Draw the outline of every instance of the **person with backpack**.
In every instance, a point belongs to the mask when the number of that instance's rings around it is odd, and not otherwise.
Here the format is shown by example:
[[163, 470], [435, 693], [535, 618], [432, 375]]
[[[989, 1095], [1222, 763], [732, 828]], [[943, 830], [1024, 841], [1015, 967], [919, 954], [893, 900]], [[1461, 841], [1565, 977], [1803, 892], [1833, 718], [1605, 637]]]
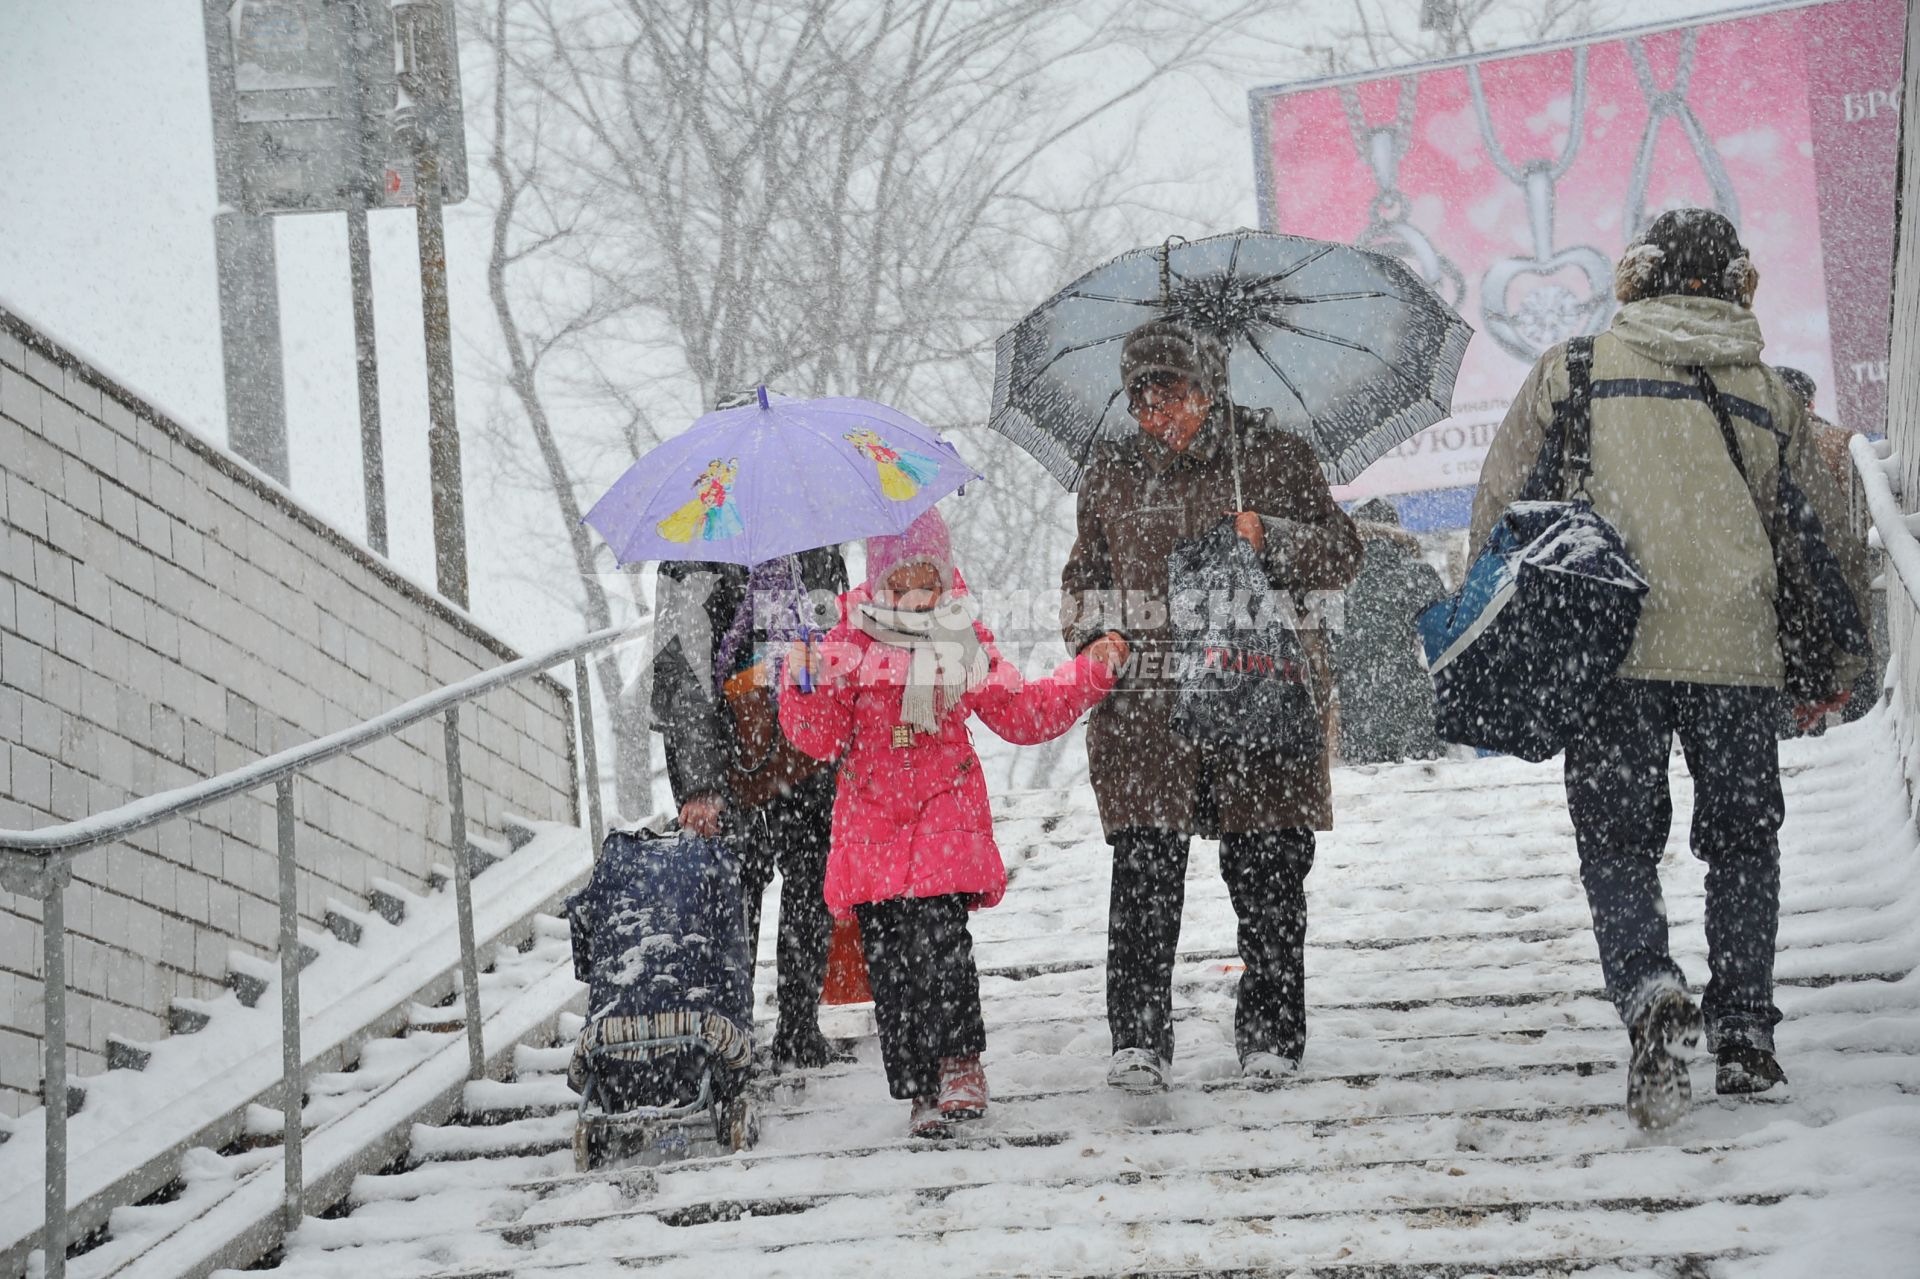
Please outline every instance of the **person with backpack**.
[[[1621, 305], [1608, 332], [1554, 346], [1540, 358], [1519, 391], [1488, 453], [1474, 502], [1471, 536], [1478, 546], [1539, 465], [1557, 412], [1585, 413], [1590, 423], [1592, 509], [1617, 529], [1648, 585], [1630, 650], [1567, 746], [1564, 783], [1606, 988], [1630, 1035], [1627, 1110], [1638, 1125], [1656, 1129], [1678, 1122], [1691, 1102], [1686, 1063], [1705, 1031], [1720, 1094], [1762, 1093], [1787, 1081], [1775, 1055], [1773, 972], [1779, 905], [1779, 830], [1784, 814], [1774, 723], [1775, 701], [1790, 685], [1807, 720], [1841, 700], [1858, 660], [1840, 649], [1818, 649], [1814, 636], [1858, 623], [1865, 594], [1862, 548], [1820, 532], [1843, 527], [1842, 505], [1816, 449], [1803, 401], [1761, 358], [1763, 335], [1751, 308], [1759, 274], [1730, 221], [1711, 210], [1681, 209], [1660, 215], [1621, 256], [1614, 281]], [[1699, 1007], [1671, 956], [1658, 867], [1671, 822], [1668, 755], [1677, 734], [1695, 785], [1690, 847], [1707, 864], [1705, 925], [1711, 977]], [[1825, 590], [1784, 594], [1809, 565]]]
[[783, 584], [796, 578], [804, 591], [836, 596], [848, 587], [846, 566], [836, 548], [822, 548], [751, 570], [739, 565], [689, 561], [660, 563], [654, 604], [663, 641], [656, 658], [650, 704], [652, 726], [664, 739], [669, 783], [683, 828], [727, 840], [740, 858], [748, 943], [757, 943], [762, 900], [777, 867], [782, 879], [776, 959], [777, 1024], [771, 1047], [775, 1063], [806, 1068], [852, 1059], [819, 1029], [818, 1013], [832, 928], [823, 893], [835, 786], [833, 765], [807, 761], [796, 767], [796, 754], [779, 733], [763, 646], [768, 642], [767, 589], [755, 590], [755, 578]]

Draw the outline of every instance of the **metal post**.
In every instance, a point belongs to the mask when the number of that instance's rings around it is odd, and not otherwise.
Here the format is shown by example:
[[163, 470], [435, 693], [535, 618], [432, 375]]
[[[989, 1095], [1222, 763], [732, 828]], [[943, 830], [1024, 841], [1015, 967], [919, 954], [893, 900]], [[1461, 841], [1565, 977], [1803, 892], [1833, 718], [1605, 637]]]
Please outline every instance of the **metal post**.
[[430, 484], [438, 591], [464, 608], [469, 600], [461, 454], [455, 412], [450, 320], [447, 290], [439, 143], [454, 73], [451, 64], [451, 7], [436, 3], [408, 3], [395, 6], [396, 22], [402, 25], [403, 66], [399, 80], [412, 102], [405, 119], [415, 161], [415, 204], [428, 377]]
[[369, 188], [374, 172], [362, 62], [376, 44], [368, 28], [368, 15], [362, 3], [347, 5], [343, 89], [354, 110], [350, 140], [350, 180], [347, 192], [347, 227], [368, 545], [380, 555], [388, 552], [387, 518], [376, 337], [367, 210], [375, 195]]
[[273, 219], [228, 208], [214, 215], [214, 234], [229, 447], [242, 458], [283, 485], [290, 481]]
[[430, 486], [435, 546], [436, 584], [439, 592], [464, 608], [469, 601], [461, 447], [456, 423], [444, 233], [436, 146], [430, 130], [421, 130], [416, 140], [416, 167], [419, 195], [416, 207], [428, 373]]
[[68, 1118], [66, 992], [64, 952], [64, 890], [69, 874], [66, 865], [47, 866], [47, 883], [42, 899], [44, 995], [43, 1048], [43, 1094], [46, 1114], [44, 1167], [45, 1185], [43, 1241], [46, 1279], [64, 1279], [67, 1244], [67, 1122]]
[[367, 535], [369, 548], [382, 555], [388, 554], [388, 539], [384, 458], [367, 211], [357, 195], [347, 213], [348, 243], [353, 304]]
[[281, 1021], [283, 1079], [282, 1098], [285, 1187], [283, 1205], [284, 1228], [290, 1234], [303, 1220], [303, 1093], [299, 987], [300, 959], [295, 841], [294, 779], [287, 776], [276, 783], [279, 857]]
[[589, 669], [583, 656], [574, 658], [574, 667], [582, 760], [586, 793], [592, 855], [597, 861], [605, 836], [602, 806], [602, 800]]
[[485, 1054], [479, 991], [475, 933], [471, 897], [471, 874], [468, 853], [458, 706], [449, 707], [444, 719], [445, 753], [448, 780], [452, 855], [461, 959], [464, 1019], [470, 1059], [470, 1078], [478, 1080], [485, 1077]]
[[246, 211], [234, 77], [230, 0], [205, 0], [203, 12], [211, 98], [217, 198], [221, 210], [213, 218], [229, 445], [237, 454], [284, 485], [290, 480], [273, 219]]

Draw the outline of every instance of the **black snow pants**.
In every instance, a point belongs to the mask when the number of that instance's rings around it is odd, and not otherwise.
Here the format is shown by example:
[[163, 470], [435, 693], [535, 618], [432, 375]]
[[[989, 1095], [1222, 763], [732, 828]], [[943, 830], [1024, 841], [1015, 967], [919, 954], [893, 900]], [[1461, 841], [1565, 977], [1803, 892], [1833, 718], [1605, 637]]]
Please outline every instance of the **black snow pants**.
[[[1305, 880], [1313, 864], [1315, 841], [1310, 828], [1288, 828], [1248, 833], [1228, 833], [1221, 839], [1221, 871], [1238, 919], [1238, 951], [1246, 969], [1236, 989], [1235, 1040], [1239, 1055], [1268, 1051], [1298, 1061], [1306, 1040], [1304, 957], [1306, 922]], [[1190, 836], [1182, 832], [1136, 826], [1114, 831], [1107, 970], [1108, 1017], [1113, 1049], [1146, 1048], [1170, 1063], [1174, 1047], [1171, 984], [1181, 922]]]
[[1695, 786], [1690, 848], [1707, 864], [1705, 922], [1711, 976], [1702, 1005], [1710, 1047], [1738, 1044], [1771, 1050], [1779, 1012], [1771, 1000], [1779, 901], [1779, 829], [1784, 816], [1775, 734], [1777, 689], [1619, 679], [1604, 691], [1583, 732], [1568, 747], [1564, 768], [1568, 803], [1607, 991], [1624, 1021], [1631, 1027], [1652, 996], [1665, 989], [1686, 989], [1685, 976], [1669, 955], [1667, 914], [1657, 871], [1673, 817], [1667, 777], [1672, 739], [1677, 733]]
[[986, 1046], [978, 979], [968, 925], [968, 894], [949, 894], [924, 898], [902, 898], [856, 905], [890, 1095], [902, 1099], [936, 1096], [939, 1092], [942, 1058], [980, 1055]]
[[818, 1034], [818, 1013], [833, 922], [824, 899], [824, 881], [829, 847], [835, 782], [830, 770], [808, 780], [787, 795], [733, 816], [729, 831], [741, 858], [747, 934], [757, 946], [763, 899], [777, 867], [781, 875], [776, 962], [777, 1043]]

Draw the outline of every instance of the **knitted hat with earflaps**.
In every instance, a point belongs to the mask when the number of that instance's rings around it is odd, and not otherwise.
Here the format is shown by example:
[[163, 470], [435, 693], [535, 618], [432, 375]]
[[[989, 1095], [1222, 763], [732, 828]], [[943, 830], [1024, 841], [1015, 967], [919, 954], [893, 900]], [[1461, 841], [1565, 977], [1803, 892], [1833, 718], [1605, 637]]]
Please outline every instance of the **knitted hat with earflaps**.
[[1732, 222], [1714, 209], [1688, 208], [1664, 212], [1625, 250], [1616, 266], [1615, 293], [1622, 303], [1669, 295], [1707, 297], [1751, 307], [1759, 275]]

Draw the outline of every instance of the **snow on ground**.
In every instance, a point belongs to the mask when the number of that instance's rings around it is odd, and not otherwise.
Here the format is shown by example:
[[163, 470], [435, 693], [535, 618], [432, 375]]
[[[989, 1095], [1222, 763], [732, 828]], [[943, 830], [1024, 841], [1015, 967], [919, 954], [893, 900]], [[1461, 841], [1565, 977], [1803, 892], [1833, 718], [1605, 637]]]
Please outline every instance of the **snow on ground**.
[[[290, 1243], [279, 1270], [309, 1277], [649, 1272], [701, 1276], [968, 1274], [1304, 1274], [1457, 1276], [1483, 1274], [1914, 1275], [1920, 1240], [1920, 859], [1884, 711], [1856, 726], [1783, 747], [1787, 791], [1779, 1046], [1793, 1085], [1787, 1097], [1728, 1103], [1713, 1098], [1710, 1062], [1695, 1063], [1696, 1113], [1670, 1134], [1641, 1135], [1623, 1117], [1625, 1036], [1603, 999], [1556, 766], [1493, 759], [1338, 771], [1336, 830], [1323, 838], [1314, 875], [1308, 959], [1311, 1038], [1301, 1079], [1267, 1090], [1239, 1083], [1231, 1046], [1233, 924], [1211, 843], [1195, 844], [1176, 989], [1181, 1050], [1166, 1099], [1126, 1100], [1103, 1087], [1107, 855], [1085, 795], [1027, 792], [1000, 802], [1000, 835], [1016, 874], [1005, 904], [976, 918], [995, 1105], [972, 1138], [938, 1145], [904, 1140], [905, 1105], [886, 1099], [874, 1039], [863, 1033], [857, 1065], [768, 1080], [761, 1143], [751, 1154], [638, 1170], [573, 1173], [564, 1046], [522, 1046], [515, 1081], [470, 1086], [461, 1122], [416, 1130], [407, 1164], [354, 1183], [350, 1214], [308, 1220]], [[1702, 981], [1701, 868], [1684, 850], [1692, 796], [1676, 756], [1675, 818], [1666, 871], [1677, 958]], [[871, 1031], [868, 1012], [833, 1010], [843, 1034]]]

